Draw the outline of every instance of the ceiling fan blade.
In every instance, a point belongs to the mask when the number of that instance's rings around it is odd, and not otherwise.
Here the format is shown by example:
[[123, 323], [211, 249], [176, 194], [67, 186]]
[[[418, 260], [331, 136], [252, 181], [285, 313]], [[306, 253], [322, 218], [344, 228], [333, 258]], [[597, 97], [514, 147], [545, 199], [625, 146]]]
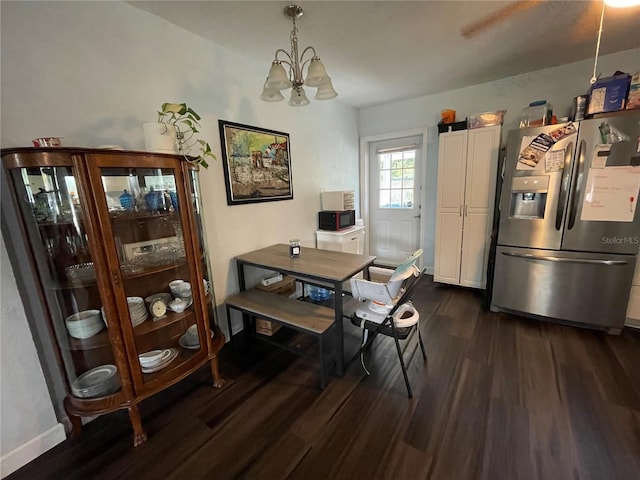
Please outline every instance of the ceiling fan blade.
[[466, 38], [470, 38], [487, 29], [497, 23], [504, 20], [513, 15], [533, 7], [540, 2], [537, 0], [520, 0], [515, 2], [497, 10], [481, 19], [466, 26], [461, 29], [462, 36]]

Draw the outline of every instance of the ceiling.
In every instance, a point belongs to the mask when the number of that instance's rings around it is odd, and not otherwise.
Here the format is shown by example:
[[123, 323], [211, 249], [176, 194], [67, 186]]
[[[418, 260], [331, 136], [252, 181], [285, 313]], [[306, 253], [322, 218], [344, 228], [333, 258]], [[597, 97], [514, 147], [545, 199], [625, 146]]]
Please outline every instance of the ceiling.
[[[602, 4], [600, 0], [547, 1], [301, 1], [296, 3], [305, 9], [303, 17], [297, 21], [300, 47], [313, 46], [324, 63], [342, 102], [358, 108], [451, 90], [576, 61], [594, 58]], [[290, 50], [291, 21], [281, 13], [288, 1], [134, 1], [126, 2], [263, 65], [266, 76], [276, 49]], [[606, 7], [599, 55], [640, 47], [640, 7], [617, 9]], [[591, 77], [590, 71], [585, 77], [585, 86]], [[606, 77], [614, 72], [597, 72]], [[256, 98], [261, 94], [261, 85], [256, 90]]]

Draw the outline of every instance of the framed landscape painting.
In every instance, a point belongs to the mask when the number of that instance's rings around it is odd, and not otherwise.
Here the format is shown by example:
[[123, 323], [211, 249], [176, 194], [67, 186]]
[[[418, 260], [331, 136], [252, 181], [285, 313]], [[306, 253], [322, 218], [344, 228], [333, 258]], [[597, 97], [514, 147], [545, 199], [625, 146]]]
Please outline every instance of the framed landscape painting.
[[219, 124], [227, 198], [227, 203], [231, 205], [292, 199], [293, 197], [289, 134], [231, 122], [219, 120]]

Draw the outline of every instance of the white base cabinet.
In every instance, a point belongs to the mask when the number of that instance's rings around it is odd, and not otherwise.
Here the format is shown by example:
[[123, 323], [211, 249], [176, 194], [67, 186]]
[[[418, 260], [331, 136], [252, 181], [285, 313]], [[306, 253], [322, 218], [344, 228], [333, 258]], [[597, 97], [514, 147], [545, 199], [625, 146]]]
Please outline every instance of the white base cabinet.
[[443, 133], [439, 135], [439, 150], [436, 219], [434, 281], [482, 289], [486, 287], [487, 262], [489, 249], [501, 135], [501, 125], [481, 128]]
[[345, 253], [364, 254], [365, 229], [364, 226], [354, 226], [352, 227], [338, 231], [332, 231], [320, 230], [316, 231], [317, 248], [322, 249], [336, 251], [340, 251]]

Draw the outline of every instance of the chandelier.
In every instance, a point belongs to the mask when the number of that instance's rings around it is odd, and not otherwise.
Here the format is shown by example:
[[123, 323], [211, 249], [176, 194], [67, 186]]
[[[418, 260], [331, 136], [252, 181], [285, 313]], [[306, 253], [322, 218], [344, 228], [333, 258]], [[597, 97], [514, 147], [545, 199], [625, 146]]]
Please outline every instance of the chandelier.
[[[282, 49], [277, 49], [260, 98], [265, 101], [274, 102], [285, 100], [281, 91], [291, 88], [290, 106], [304, 106], [310, 104], [302, 85], [317, 88], [314, 98], [318, 100], [326, 100], [334, 98], [339, 94], [334, 90], [331, 80], [327, 73], [323, 64], [312, 46], [306, 47], [299, 56], [296, 20], [303, 16], [303, 11], [301, 7], [292, 4], [285, 7], [283, 11], [284, 15], [292, 20], [293, 28], [290, 35], [291, 49], [290, 53]], [[303, 70], [306, 66], [308, 75], [303, 79]], [[283, 64], [287, 65], [288, 73], [284, 68]], [[285, 58], [278, 58], [281, 53]]]

